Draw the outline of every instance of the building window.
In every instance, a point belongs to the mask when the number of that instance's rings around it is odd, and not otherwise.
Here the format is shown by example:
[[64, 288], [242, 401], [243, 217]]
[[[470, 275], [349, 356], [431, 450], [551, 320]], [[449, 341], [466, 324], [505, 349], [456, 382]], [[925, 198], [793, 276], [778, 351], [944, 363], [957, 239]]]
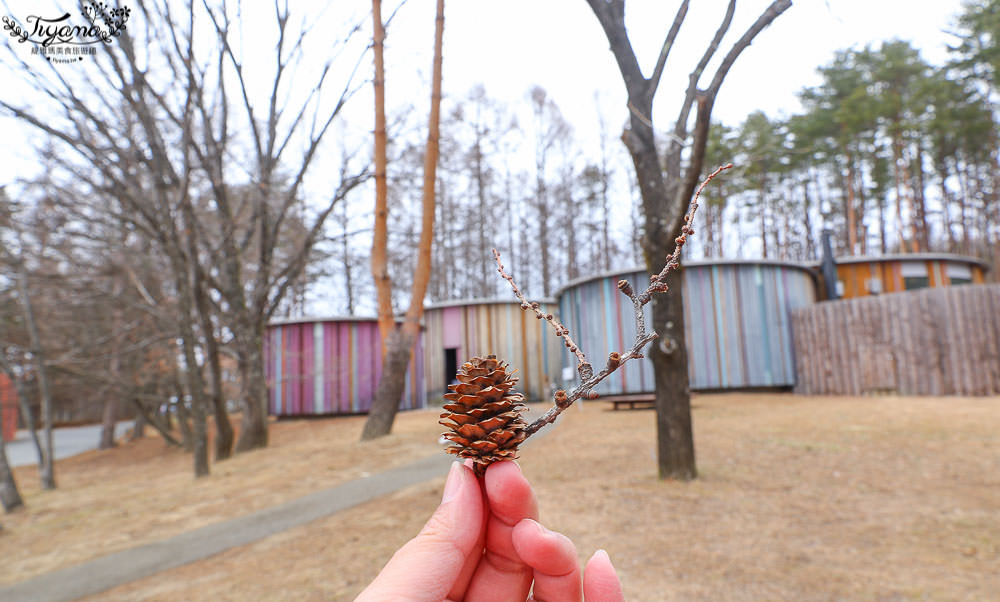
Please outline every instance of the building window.
[[903, 290], [912, 290], [930, 287], [929, 275], [926, 263], [918, 261], [906, 261], [901, 263], [901, 274], [903, 278]]
[[950, 264], [946, 268], [948, 279], [951, 285], [955, 285], [970, 284], [972, 281], [972, 271], [970, 265]]

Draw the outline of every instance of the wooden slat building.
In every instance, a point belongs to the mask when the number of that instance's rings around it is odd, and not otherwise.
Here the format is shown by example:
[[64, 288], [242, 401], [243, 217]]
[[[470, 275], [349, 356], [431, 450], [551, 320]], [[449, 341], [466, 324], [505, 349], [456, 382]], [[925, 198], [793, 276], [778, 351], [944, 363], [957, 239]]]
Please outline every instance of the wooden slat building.
[[[816, 303], [815, 275], [808, 266], [794, 263], [767, 261], [690, 261], [682, 264], [681, 278], [685, 303], [685, 325], [691, 388], [701, 390], [790, 387], [795, 383], [794, 356], [791, 330], [790, 311]], [[635, 330], [631, 302], [616, 289], [618, 280], [627, 279], [635, 290], [644, 290], [650, 279], [645, 269], [607, 274], [570, 283], [559, 294], [559, 316], [591, 359], [600, 364], [609, 352], [627, 350], [634, 338]], [[654, 384], [651, 364], [647, 360], [632, 361], [597, 387], [601, 395], [621, 395], [653, 392]], [[564, 350], [563, 364], [574, 375], [575, 360]], [[651, 305], [645, 308], [647, 326], [651, 326]]]
[[[365, 413], [370, 409], [382, 367], [381, 346], [378, 323], [374, 318], [341, 318], [274, 321], [269, 325], [265, 345], [266, 369], [269, 388], [269, 409], [271, 414], [279, 416], [345, 414]], [[419, 339], [407, 373], [406, 388], [400, 403], [400, 409], [426, 408], [423, 380], [423, 359], [422, 344]]]
[[840, 298], [846, 299], [925, 288], [935, 288], [959, 284], [983, 284], [988, 263], [973, 257], [941, 253], [917, 253], [876, 256], [843, 257], [835, 259]]
[[950, 286], [911, 292], [825, 302], [793, 312], [793, 329], [796, 347], [797, 381], [795, 392], [807, 394], [853, 395], [872, 394], [927, 395], [1000, 395], [1000, 285]]
[[[519, 381], [515, 388], [529, 400], [547, 400], [560, 374], [561, 339], [557, 338], [545, 322], [537, 319], [533, 313], [522, 310], [519, 303], [512, 298], [508, 299], [454, 301], [430, 306], [424, 312], [424, 380], [427, 398], [431, 404], [438, 402], [460, 366], [471, 357], [494, 354], [517, 370]], [[542, 302], [543, 312], [555, 311], [554, 303], [550, 300]]]

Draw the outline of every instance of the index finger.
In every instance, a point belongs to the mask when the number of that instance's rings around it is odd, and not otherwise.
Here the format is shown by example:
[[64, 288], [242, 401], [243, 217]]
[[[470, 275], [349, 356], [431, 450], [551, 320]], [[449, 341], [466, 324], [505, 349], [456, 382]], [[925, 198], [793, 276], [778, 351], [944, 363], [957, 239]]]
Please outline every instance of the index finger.
[[485, 546], [485, 552], [465, 594], [466, 599], [485, 600], [500, 600], [525, 599], [531, 586], [532, 570], [519, 557], [513, 545], [512, 537], [514, 526], [526, 518], [536, 519], [538, 515], [537, 502], [530, 486], [516, 463], [511, 460], [489, 465], [484, 478], [484, 487], [488, 510]]

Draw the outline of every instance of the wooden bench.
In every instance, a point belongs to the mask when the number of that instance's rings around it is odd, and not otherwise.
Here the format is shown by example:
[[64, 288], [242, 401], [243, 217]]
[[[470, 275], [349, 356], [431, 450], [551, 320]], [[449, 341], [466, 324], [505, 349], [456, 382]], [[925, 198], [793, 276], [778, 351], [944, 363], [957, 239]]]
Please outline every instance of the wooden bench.
[[636, 395], [624, 395], [609, 397], [605, 399], [613, 404], [613, 410], [618, 410], [620, 406], [628, 406], [628, 409], [651, 409], [655, 407], [655, 397], [651, 394], [640, 394]]

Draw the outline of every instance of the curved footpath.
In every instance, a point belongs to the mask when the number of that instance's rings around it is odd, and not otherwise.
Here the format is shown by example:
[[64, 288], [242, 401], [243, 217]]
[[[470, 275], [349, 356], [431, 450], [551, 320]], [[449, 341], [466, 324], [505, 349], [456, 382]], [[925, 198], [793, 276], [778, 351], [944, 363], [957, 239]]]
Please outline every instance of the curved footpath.
[[444, 476], [454, 458], [441, 452], [421, 460], [305, 496], [252, 514], [199, 528], [158, 542], [127, 549], [74, 566], [58, 570], [0, 589], [0, 599], [23, 602], [61, 602], [95, 594], [150, 575], [208, 557], [234, 547], [244, 545], [366, 502], [383, 495], [435, 478]]

